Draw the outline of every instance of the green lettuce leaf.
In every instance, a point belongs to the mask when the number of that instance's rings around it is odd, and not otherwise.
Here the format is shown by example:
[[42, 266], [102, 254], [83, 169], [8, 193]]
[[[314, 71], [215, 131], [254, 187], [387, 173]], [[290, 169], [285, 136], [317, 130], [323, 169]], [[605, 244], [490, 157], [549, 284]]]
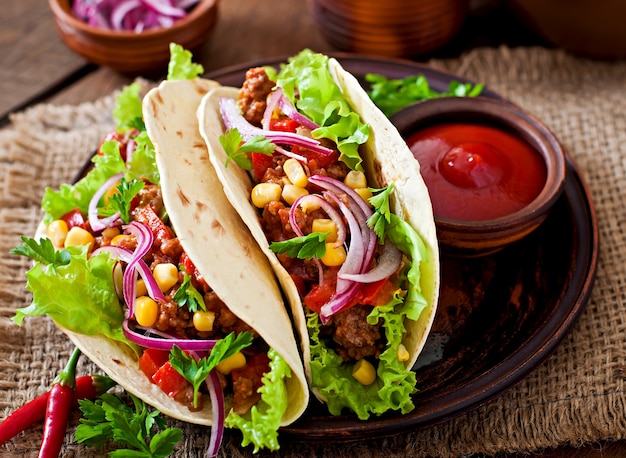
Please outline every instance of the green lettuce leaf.
[[352, 364], [347, 363], [331, 349], [320, 336], [320, 322], [317, 313], [308, 313], [307, 320], [311, 350], [312, 385], [326, 398], [329, 412], [333, 415], [340, 415], [344, 408], [351, 410], [362, 420], [368, 419], [372, 414], [379, 415], [389, 410], [396, 410], [404, 414], [411, 411], [414, 407], [412, 396], [417, 390], [415, 373], [405, 367], [403, 362], [398, 361], [397, 350], [406, 331], [405, 319], [417, 320], [427, 305], [420, 286], [420, 262], [425, 258], [426, 248], [422, 240], [409, 224], [392, 213], [386, 228], [386, 235], [405, 255], [405, 265], [401, 281], [405, 289], [401, 295], [397, 294], [386, 306], [374, 307], [367, 319], [370, 324], [374, 324], [381, 320], [387, 344], [378, 361], [377, 380], [369, 386], [362, 385], [352, 375]]
[[192, 54], [190, 51], [186, 50], [180, 45], [171, 42], [169, 46], [170, 54], [170, 60], [168, 64], [168, 69], [167, 80], [178, 80], [193, 79], [201, 75], [204, 71], [203, 66], [192, 62]]
[[291, 370], [285, 360], [272, 349], [267, 352], [270, 359], [270, 371], [263, 375], [263, 386], [258, 390], [261, 394], [261, 399], [249, 412], [242, 416], [231, 411], [224, 422], [227, 427], [239, 429], [243, 434], [242, 446], [254, 444], [254, 453], [258, 452], [260, 448], [267, 448], [271, 450], [279, 450], [278, 435], [278, 430], [282, 418], [287, 408], [288, 395], [284, 379], [291, 377]]
[[60, 325], [74, 332], [86, 335], [102, 335], [136, 348], [124, 336], [121, 325], [124, 318], [124, 314], [113, 283], [113, 271], [114, 263], [106, 252], [88, 257], [88, 247], [66, 247], [71, 259], [67, 265], [46, 266], [38, 262], [26, 273], [27, 281], [26, 288], [33, 293], [33, 301], [29, 306], [17, 309], [13, 321], [20, 325], [26, 316], [48, 315]]
[[[343, 94], [333, 79], [328, 67], [328, 56], [306, 49], [289, 59], [287, 64], [283, 64], [280, 71], [276, 76], [276, 83], [297, 107], [304, 114], [321, 126], [312, 132], [314, 138], [327, 138], [332, 140], [337, 144], [341, 160], [354, 170], [363, 170], [361, 164], [362, 160], [358, 152], [359, 145], [366, 142], [370, 133], [369, 126], [361, 122], [358, 114], [353, 111]], [[296, 90], [300, 98], [295, 100]]]

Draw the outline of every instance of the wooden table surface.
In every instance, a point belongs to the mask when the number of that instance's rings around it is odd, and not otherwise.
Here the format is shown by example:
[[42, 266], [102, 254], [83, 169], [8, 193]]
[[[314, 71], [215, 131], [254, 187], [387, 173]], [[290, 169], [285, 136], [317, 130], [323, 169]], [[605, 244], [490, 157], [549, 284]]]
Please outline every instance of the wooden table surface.
[[[0, 23], [0, 126], [9, 122], [9, 114], [40, 102], [71, 104], [94, 100], [128, 83], [130, 79], [105, 68], [99, 68], [90, 64], [66, 48], [56, 34], [51, 13], [46, 0], [21, 0], [17, 1], [4, 1]], [[219, 21], [214, 34], [193, 59], [202, 63], [208, 72], [243, 62], [293, 54], [306, 47], [322, 52], [336, 51], [320, 35], [307, 9], [305, 0], [221, 0]], [[459, 35], [453, 42], [428, 56], [421, 56], [418, 60], [426, 60], [430, 57], [452, 57], [474, 46], [533, 44], [548, 45], [526, 30], [496, 0], [473, 1], [470, 16]], [[626, 456], [626, 443], [595, 444], [580, 448], [565, 447], [543, 453], [543, 457], [609, 458]], [[523, 455], [500, 455], [513, 458]]]

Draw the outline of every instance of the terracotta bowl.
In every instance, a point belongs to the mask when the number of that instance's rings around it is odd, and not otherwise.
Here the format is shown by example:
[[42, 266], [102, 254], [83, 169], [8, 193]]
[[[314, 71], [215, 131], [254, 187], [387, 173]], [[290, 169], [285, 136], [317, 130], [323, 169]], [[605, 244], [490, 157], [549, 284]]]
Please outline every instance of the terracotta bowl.
[[451, 40], [461, 28], [469, 8], [469, 0], [433, 0], [425, 1], [403, 0], [387, 0], [383, 2], [376, 0], [307, 0], [309, 9], [321, 33], [328, 42], [339, 50], [365, 54], [393, 57], [412, 57], [424, 54], [439, 48]]
[[71, 13], [71, 0], [48, 0], [53, 13], [58, 33], [67, 46], [90, 62], [111, 68], [125, 75], [134, 76], [142, 75], [149, 76], [160, 73], [165, 73], [170, 56], [168, 45], [172, 42], [179, 44], [185, 48], [192, 51], [201, 46], [211, 35], [217, 20], [218, 0], [200, 0], [187, 16], [175, 22], [171, 27], [147, 30], [140, 33], [129, 31], [114, 31], [91, 26], [77, 18]]
[[[544, 221], [562, 191], [566, 173], [565, 153], [556, 137], [543, 123], [528, 113], [508, 102], [484, 97], [467, 98], [447, 97], [417, 103], [402, 109], [390, 118], [417, 158], [428, 143], [415, 144], [415, 134], [420, 131], [423, 136], [426, 129], [465, 125], [478, 126], [479, 138], [474, 138], [473, 126], [471, 131], [457, 127], [458, 137], [440, 148], [432, 161], [420, 160], [421, 170], [431, 195], [439, 243], [442, 254], [460, 257], [476, 257], [491, 254], [529, 234]], [[449, 172], [459, 163], [462, 171], [468, 160], [473, 164], [496, 164], [495, 172], [487, 174], [461, 175]], [[515, 195], [516, 209], [498, 210], [499, 203], [487, 201], [489, 194], [499, 198], [503, 195]], [[517, 152], [512, 158], [513, 145], [520, 145], [536, 166], [522, 166], [523, 155]], [[458, 154], [462, 150], [478, 152], [479, 156]], [[435, 186], [435, 180], [442, 177], [444, 186]], [[483, 129], [496, 129], [494, 135], [487, 135]], [[498, 140], [504, 134], [513, 144]]]

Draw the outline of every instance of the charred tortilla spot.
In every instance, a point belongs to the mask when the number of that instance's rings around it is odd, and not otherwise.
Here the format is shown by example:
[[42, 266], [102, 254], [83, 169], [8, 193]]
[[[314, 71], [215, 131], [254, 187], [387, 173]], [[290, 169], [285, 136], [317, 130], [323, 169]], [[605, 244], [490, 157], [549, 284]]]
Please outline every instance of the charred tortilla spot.
[[179, 138], [183, 138], [183, 132], [179, 130], [177, 132], [176, 130], [176, 134]]
[[185, 194], [179, 186], [176, 191], [179, 198], [179, 199], [184, 206], [186, 206], [190, 205], [191, 201], [189, 199]]
[[218, 220], [214, 220], [211, 225], [212, 230], [218, 235], [223, 236], [226, 232], [223, 226], [222, 225]]
[[120, 366], [125, 366], [125, 364], [123, 362], [116, 358], [112, 358], [112, 362]]
[[156, 102], [156, 105], [164, 105], [164, 103], [161, 92], [159, 91], [157, 91], [155, 96], [155, 100], [153, 100], [153, 103]]

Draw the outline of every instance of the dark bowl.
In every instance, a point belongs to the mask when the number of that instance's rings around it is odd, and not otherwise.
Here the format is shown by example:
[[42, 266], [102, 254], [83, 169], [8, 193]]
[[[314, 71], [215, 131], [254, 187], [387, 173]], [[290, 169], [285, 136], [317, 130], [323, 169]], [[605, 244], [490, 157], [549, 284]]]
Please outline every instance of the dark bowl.
[[[519, 207], [509, 213], [480, 216], [495, 210], [495, 204], [487, 203], [487, 198], [478, 193], [483, 184], [475, 188], [461, 181], [462, 186], [451, 185], [452, 193], [438, 192], [426, 177], [430, 166], [434, 175], [447, 176], [444, 165], [453, 163], [439, 161], [429, 164], [420, 161], [421, 169], [431, 196], [440, 248], [443, 254], [461, 257], [476, 257], [494, 253], [509, 244], [520, 240], [538, 227], [546, 218], [562, 191], [566, 173], [566, 160], [564, 151], [554, 134], [540, 121], [520, 108], [508, 102], [484, 97], [444, 97], [416, 103], [401, 110], [392, 116], [391, 120], [411, 147], [411, 136], [417, 132], [434, 126], [468, 124], [495, 129], [521, 142], [534, 153], [536, 163], [545, 165], [541, 173], [530, 175], [530, 167], [520, 167], [521, 156], [510, 157], [504, 161], [502, 177], [515, 176], [513, 169], [526, 169], [526, 180], [517, 179], [525, 187], [532, 181], [536, 181], [536, 192], [524, 203], [515, 203]], [[450, 204], [454, 195], [454, 204], [466, 213], [463, 217], [456, 217], [441, 210]], [[508, 194], [510, 185], [500, 181], [483, 187], [496, 195], [505, 188]], [[496, 154], [505, 156], [510, 149], [495, 145]], [[482, 135], [477, 144], [489, 144], [492, 138]]]
[[151, 29], [141, 32], [109, 30], [92, 26], [74, 16], [71, 10], [71, 0], [48, 0], [53, 13], [57, 31], [67, 46], [90, 62], [107, 67], [129, 76], [151, 76], [156, 73], [165, 73], [170, 56], [169, 43], [176, 43], [191, 51], [202, 45], [210, 36], [216, 24], [218, 9], [218, 0], [200, 0], [185, 17], [177, 21], [170, 27]]

